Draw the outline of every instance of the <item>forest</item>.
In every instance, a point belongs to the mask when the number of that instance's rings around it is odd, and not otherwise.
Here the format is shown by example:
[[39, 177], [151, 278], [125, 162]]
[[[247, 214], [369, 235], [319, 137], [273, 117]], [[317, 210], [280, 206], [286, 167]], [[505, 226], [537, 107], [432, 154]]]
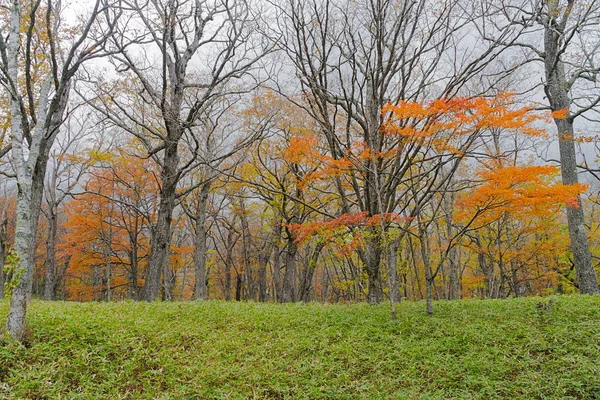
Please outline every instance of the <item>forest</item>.
[[31, 299], [88, 302], [214, 300], [262, 302], [387, 303], [395, 319], [398, 305], [406, 300], [423, 300], [428, 314], [434, 313], [434, 300], [496, 299], [580, 293], [597, 295], [600, 248], [600, 141], [600, 0], [93, 0], [81, 3], [56, 0], [2, 0], [0, 11], [0, 266], [0, 298], [11, 298], [5, 328], [16, 340], [26, 338], [25, 316]]

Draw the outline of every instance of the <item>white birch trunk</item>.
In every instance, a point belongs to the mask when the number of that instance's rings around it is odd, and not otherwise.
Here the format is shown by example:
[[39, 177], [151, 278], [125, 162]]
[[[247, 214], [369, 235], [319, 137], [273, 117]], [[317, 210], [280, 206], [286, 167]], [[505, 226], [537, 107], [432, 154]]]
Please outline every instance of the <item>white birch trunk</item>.
[[31, 295], [33, 278], [33, 250], [35, 233], [34, 228], [37, 224], [32, 219], [33, 172], [42, 142], [42, 136], [47, 113], [49, 92], [51, 80], [47, 79], [42, 86], [38, 106], [37, 124], [27, 157], [24, 148], [24, 139], [22, 122], [24, 117], [21, 112], [17, 85], [18, 79], [18, 56], [20, 21], [20, 2], [16, 0], [12, 3], [11, 16], [11, 26], [8, 40], [7, 53], [8, 59], [7, 67], [11, 88], [10, 98], [11, 120], [12, 157], [17, 176], [17, 212], [14, 247], [15, 252], [18, 257], [18, 262], [12, 278], [16, 285], [13, 290], [6, 325], [7, 330], [14, 339], [21, 340], [24, 332], [26, 311]]

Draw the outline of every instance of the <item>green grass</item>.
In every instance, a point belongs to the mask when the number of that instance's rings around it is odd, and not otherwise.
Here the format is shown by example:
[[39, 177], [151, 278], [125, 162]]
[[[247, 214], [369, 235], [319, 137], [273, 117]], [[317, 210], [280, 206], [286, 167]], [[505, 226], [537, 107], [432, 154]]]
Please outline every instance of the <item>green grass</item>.
[[[544, 299], [536, 298], [505, 300], [437, 302], [432, 318], [425, 315], [423, 303], [401, 303], [398, 324], [391, 323], [388, 306], [296, 304], [286, 305], [212, 302], [198, 303], [57, 303], [33, 302], [28, 313], [29, 332], [25, 348], [7, 340], [0, 340], [0, 399], [119, 399], [123, 398], [164, 399], [466, 399], [600, 399], [600, 296], [553, 297], [554, 305], [550, 311], [535, 306]], [[4, 300], [0, 305], [0, 317], [4, 320], [9, 305]]]

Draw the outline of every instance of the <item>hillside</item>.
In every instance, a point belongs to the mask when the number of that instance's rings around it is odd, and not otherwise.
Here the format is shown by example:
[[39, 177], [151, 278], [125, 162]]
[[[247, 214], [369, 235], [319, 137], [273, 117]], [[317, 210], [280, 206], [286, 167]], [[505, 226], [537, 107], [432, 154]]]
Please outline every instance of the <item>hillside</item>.
[[[551, 310], [539, 306], [549, 299], [532, 298], [504, 300], [437, 302], [433, 318], [425, 315], [423, 303], [401, 303], [397, 326], [390, 321], [388, 306], [299, 304], [286, 305], [212, 302], [196, 303], [67, 303], [33, 302], [28, 314], [30, 326], [25, 348], [3, 340], [0, 347], [0, 398], [67, 399], [121, 398], [174, 399], [320, 399], [397, 399], [506, 398], [583, 399], [600, 398], [600, 297], [566, 296], [554, 297]], [[5, 320], [8, 302], [0, 302], [0, 317]]]

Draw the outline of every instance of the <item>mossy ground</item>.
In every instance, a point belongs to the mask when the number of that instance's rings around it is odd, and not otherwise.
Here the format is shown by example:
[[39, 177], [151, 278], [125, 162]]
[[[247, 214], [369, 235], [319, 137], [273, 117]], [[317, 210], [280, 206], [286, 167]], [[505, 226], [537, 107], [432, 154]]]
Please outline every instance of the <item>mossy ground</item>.
[[[435, 303], [435, 315], [426, 316], [424, 303], [400, 303], [397, 324], [391, 323], [388, 306], [299, 304], [278, 305], [274, 304], [210, 302], [184, 303], [71, 303], [34, 301], [29, 309], [27, 338], [25, 347], [0, 338], [0, 398], [17, 399], [352, 399], [600, 399], [600, 296], [556, 296], [550, 311], [537, 305], [549, 299], [472, 300]], [[4, 321], [9, 303], [5, 300], [0, 303], [0, 318]]]

